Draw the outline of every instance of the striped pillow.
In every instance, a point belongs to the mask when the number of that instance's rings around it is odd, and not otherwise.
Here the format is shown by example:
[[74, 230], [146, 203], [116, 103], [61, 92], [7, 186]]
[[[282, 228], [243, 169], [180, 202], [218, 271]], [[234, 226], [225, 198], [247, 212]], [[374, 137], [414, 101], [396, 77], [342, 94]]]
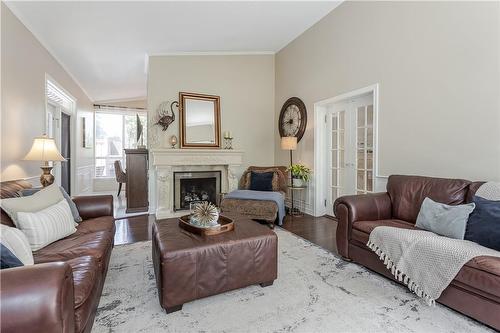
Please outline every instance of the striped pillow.
[[32, 251], [29, 243], [26, 237], [22, 231], [16, 228], [7, 226], [3, 224], [0, 224], [0, 243], [4, 245], [7, 248], [21, 261], [23, 265], [33, 265], [34, 261]]
[[63, 199], [58, 203], [35, 213], [29, 212], [17, 212], [18, 222], [17, 226], [25, 234], [31, 247], [32, 251], [36, 251], [51, 243], [63, 238], [76, 232], [75, 223], [68, 203]]

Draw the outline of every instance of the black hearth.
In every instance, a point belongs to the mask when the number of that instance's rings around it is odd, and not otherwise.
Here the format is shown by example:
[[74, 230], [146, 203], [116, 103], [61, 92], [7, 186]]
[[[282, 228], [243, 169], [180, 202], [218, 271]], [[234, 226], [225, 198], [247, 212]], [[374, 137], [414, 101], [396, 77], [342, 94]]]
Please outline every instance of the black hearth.
[[191, 171], [189, 172], [174, 172], [174, 210], [189, 210], [191, 202], [207, 201], [217, 205], [220, 192], [221, 184], [221, 171]]

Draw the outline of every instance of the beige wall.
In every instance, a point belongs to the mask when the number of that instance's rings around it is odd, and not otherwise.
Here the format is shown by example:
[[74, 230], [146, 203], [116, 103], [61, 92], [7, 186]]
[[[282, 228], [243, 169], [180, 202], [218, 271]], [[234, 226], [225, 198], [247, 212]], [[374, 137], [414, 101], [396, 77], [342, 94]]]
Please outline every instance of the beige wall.
[[[345, 2], [279, 52], [276, 56], [276, 120], [284, 100], [292, 96], [298, 96], [306, 103], [308, 114], [307, 130], [294, 156], [297, 160], [313, 166], [314, 103], [329, 98], [376, 83], [380, 83], [379, 140], [379, 174], [384, 175], [399, 173], [500, 181], [500, 25], [500, 6], [498, 2], [480, 3], [454, 2]], [[280, 150], [276, 133], [275, 155], [277, 163], [288, 163], [288, 153]]]
[[42, 135], [45, 130], [45, 75], [48, 74], [77, 100], [77, 122], [75, 127], [76, 131], [74, 136], [76, 151], [77, 168], [86, 168], [93, 164], [93, 149], [81, 149], [81, 117], [88, 117], [91, 126], [93, 122], [93, 110], [91, 101], [61, 66], [2, 2], [1, 7], [1, 118], [1, 181], [37, 176], [41, 175], [38, 162], [21, 160], [30, 148], [34, 137]]
[[[204, 55], [202, 56], [155, 56], [150, 58], [149, 63], [148, 94], [148, 104], [150, 124], [156, 120], [156, 110], [161, 102], [178, 100], [178, 92], [183, 91], [218, 95], [221, 99], [221, 131], [231, 131], [234, 137], [234, 147], [245, 151], [244, 159], [246, 164], [263, 165], [274, 164], [274, 55]], [[161, 147], [166, 147], [165, 140], [175, 133], [179, 138], [179, 118], [176, 112], [176, 119], [166, 132], [161, 131], [159, 127], [150, 125], [148, 142], [150, 148]]]

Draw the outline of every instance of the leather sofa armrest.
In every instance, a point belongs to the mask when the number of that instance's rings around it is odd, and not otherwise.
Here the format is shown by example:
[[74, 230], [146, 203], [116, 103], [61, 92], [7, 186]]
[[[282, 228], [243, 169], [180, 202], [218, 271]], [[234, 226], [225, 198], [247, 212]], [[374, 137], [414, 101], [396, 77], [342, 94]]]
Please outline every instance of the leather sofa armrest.
[[74, 298], [72, 269], [67, 263], [59, 262], [54, 262], [0, 270], [0, 277], [1, 281], [0, 290], [1, 310], [0, 308], [1, 320], [0, 332], [74, 332], [75, 327], [74, 320]]
[[96, 195], [94, 196], [78, 196], [72, 198], [76, 205], [80, 215], [83, 220], [105, 216], [113, 216], [113, 195]]
[[392, 215], [392, 205], [388, 193], [384, 192], [378, 193], [360, 195], [344, 196], [337, 199], [334, 204], [334, 212], [338, 220], [338, 224], [336, 233], [337, 247], [341, 256], [345, 258], [349, 258], [348, 247], [351, 236], [352, 224], [357, 221], [366, 220], [371, 220], [390, 219]]

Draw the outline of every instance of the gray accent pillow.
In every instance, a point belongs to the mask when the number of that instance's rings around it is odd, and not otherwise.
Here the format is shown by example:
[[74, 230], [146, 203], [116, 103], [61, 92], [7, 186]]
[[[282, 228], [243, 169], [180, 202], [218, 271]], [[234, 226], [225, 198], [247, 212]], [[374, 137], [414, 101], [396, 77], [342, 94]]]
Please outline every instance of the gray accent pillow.
[[[66, 191], [61, 187], [59, 187], [60, 190], [64, 198], [67, 202], [70, 208], [73, 217], [75, 222], [79, 223], [83, 221], [80, 215], [76, 205]], [[18, 191], [18, 194], [22, 197], [30, 196], [36, 193], [42, 189], [43, 188], [28, 188], [30, 189], [25, 189]]]
[[469, 215], [475, 209], [475, 204], [473, 203], [452, 206], [436, 202], [426, 196], [421, 206], [416, 222], [416, 227], [433, 232], [437, 234], [451, 238], [463, 240], [465, 235], [466, 227]]

